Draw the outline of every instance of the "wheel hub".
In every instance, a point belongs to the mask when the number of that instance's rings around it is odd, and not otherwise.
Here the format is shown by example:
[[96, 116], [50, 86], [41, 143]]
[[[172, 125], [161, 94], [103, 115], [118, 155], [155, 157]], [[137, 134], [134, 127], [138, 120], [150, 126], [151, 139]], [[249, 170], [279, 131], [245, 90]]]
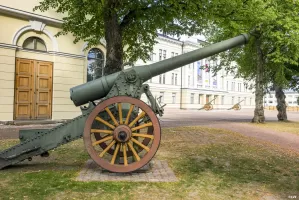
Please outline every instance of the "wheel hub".
[[128, 139], [129, 141], [132, 135], [132, 132], [130, 128], [126, 125], [119, 125], [119, 126], [115, 128], [113, 134], [114, 138], [117, 142], [124, 143], [128, 141]]

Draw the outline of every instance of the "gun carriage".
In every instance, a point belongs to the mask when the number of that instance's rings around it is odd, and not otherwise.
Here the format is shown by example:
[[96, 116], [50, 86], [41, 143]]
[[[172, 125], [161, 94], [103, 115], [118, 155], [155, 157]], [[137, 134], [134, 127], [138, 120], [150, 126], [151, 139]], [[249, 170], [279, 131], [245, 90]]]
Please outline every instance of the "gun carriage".
[[245, 101], [244, 100], [243, 98], [243, 100], [238, 102], [239, 103], [234, 104], [233, 107], [229, 108], [228, 110], [234, 109], [235, 110], [241, 110], [241, 102]]
[[203, 107], [197, 110], [202, 110], [203, 109], [207, 111], [212, 110], [213, 109], [213, 105], [212, 102], [216, 100], [217, 97], [216, 97], [210, 101], [203, 106]]
[[[163, 107], [155, 99], [150, 91], [149, 85], [143, 83], [153, 77], [213, 55], [247, 43], [248, 39], [248, 35], [244, 34], [182, 55], [149, 65], [135, 67], [112, 74], [72, 88], [70, 90], [70, 97], [76, 106], [80, 106], [82, 113], [83, 114], [69, 121], [54, 128], [50, 129], [20, 130], [19, 135], [20, 143], [10, 148], [0, 152], [0, 169], [20, 162], [26, 159], [32, 159], [33, 156], [49, 156], [49, 151], [62, 145], [78, 139], [82, 137], [87, 151], [91, 158], [101, 167], [113, 172], [130, 172], [139, 169], [149, 162], [154, 156], [159, 146], [161, 138], [161, 128], [157, 115], [162, 116], [164, 111]], [[150, 106], [140, 100], [142, 94], [145, 94], [150, 103]], [[94, 101], [101, 100], [96, 104]]]

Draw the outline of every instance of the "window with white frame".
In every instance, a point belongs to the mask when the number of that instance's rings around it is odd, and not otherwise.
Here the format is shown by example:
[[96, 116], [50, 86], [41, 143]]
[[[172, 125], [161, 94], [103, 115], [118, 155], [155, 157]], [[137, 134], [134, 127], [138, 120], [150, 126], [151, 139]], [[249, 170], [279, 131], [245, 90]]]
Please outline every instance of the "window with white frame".
[[172, 73], [171, 80], [171, 84], [174, 85], [174, 73]]
[[162, 75], [159, 75], [159, 82], [161, 85], [162, 81]]
[[162, 59], [162, 49], [159, 49], [159, 61], [163, 60]]
[[163, 74], [163, 84], [165, 84], [165, 78], [166, 80], [165, 76], [167, 75]]
[[171, 57], [174, 57], [175, 53], [174, 55], [174, 52], [171, 52]]
[[175, 74], [175, 85], [178, 85], [177, 78], [177, 74]]
[[163, 50], [163, 59], [166, 59], [166, 50]]

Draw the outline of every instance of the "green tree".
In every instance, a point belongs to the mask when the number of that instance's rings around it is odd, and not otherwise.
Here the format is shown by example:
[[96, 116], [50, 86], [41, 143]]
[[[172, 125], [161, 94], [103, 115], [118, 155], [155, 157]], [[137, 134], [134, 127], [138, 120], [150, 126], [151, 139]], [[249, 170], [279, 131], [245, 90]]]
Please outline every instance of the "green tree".
[[[218, 71], [223, 65], [226, 66], [226, 70], [238, 70], [237, 76], [244, 78], [249, 81], [254, 80], [255, 96], [255, 105], [254, 116], [251, 122], [262, 123], [265, 121], [263, 106], [263, 98], [265, 89], [271, 82], [281, 87], [288, 85], [289, 81], [286, 76], [286, 73], [292, 73], [291, 69], [286, 64], [290, 64], [298, 67], [299, 45], [299, 1], [287, 0], [225, 0], [221, 1], [212, 1], [209, 5], [209, 9], [213, 13], [220, 13], [215, 15], [206, 34], [211, 41], [218, 41], [245, 32], [250, 33], [251, 37], [249, 43], [243, 48], [237, 48], [221, 54], [222, 63], [213, 70]], [[236, 61], [237, 65], [233, 65], [233, 61]]]
[[[57, 34], [57, 36], [71, 32], [75, 37], [75, 42], [82, 40], [87, 41], [90, 46], [97, 45], [101, 38], [105, 38], [106, 42], [107, 55], [106, 56], [105, 75], [121, 70], [124, 62], [133, 62], [138, 59], [147, 60], [153, 49], [157, 35], [157, 30], [172, 35], [191, 34], [201, 32], [206, 23], [205, 17], [206, 9], [201, 2], [185, 0], [180, 1], [174, 0], [103, 0], [42, 0], [38, 6], [34, 8], [43, 11], [53, 9], [60, 13], [68, 13], [67, 17], [63, 17], [62, 31]], [[96, 78], [100, 77], [101, 73], [97, 73]]]

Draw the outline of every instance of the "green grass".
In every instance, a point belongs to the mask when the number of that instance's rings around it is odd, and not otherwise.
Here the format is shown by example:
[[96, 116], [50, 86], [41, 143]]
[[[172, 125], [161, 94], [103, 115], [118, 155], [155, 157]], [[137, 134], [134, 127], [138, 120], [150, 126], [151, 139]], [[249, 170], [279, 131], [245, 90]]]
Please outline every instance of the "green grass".
[[280, 132], [284, 132], [293, 133], [299, 135], [299, 122], [295, 121], [289, 121], [283, 122], [276, 121], [278, 122], [267, 122], [263, 124], [252, 124], [259, 127], [260, 128], [270, 129], [276, 131]]
[[[163, 130], [162, 141], [160, 148], [155, 158], [167, 161], [169, 165], [174, 171], [180, 181], [173, 183], [121, 182], [79, 182], [74, 180], [89, 157], [84, 148], [83, 141], [79, 140], [61, 147], [51, 152], [49, 158], [34, 158], [31, 163], [27, 161], [4, 170], [0, 172], [0, 199], [108, 199], [208, 199], [251, 199], [261, 199], [269, 196], [286, 199], [287, 195], [299, 194], [299, 166], [298, 153], [282, 149], [277, 146], [246, 137], [239, 134], [219, 129], [196, 127], [169, 128]], [[16, 142], [12, 140], [0, 141], [0, 147], [2, 148]]]

